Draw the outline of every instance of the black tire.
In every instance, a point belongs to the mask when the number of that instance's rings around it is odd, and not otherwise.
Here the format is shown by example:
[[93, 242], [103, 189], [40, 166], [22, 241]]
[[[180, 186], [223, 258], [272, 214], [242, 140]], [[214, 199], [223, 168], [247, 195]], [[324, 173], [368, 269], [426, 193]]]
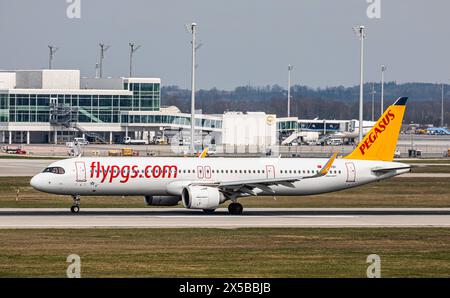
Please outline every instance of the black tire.
[[229, 213], [233, 215], [241, 215], [243, 212], [243, 208], [242, 204], [238, 203], [231, 203], [228, 207]]
[[72, 213], [76, 213], [74, 214], [78, 213], [80, 209], [79, 206], [71, 206], [71, 209], [70, 209]]
[[207, 214], [211, 214], [215, 212], [215, 209], [203, 209], [203, 212]]

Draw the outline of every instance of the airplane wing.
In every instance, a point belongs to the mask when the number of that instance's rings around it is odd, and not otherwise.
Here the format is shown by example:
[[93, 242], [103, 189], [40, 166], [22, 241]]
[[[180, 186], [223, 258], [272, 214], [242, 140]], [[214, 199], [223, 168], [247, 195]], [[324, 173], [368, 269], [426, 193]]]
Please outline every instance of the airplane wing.
[[217, 187], [224, 193], [226, 193], [231, 196], [242, 195], [257, 195], [254, 189], [256, 188], [266, 192], [273, 193], [273, 190], [268, 186], [276, 185], [280, 185], [293, 188], [295, 187], [293, 183], [304, 179], [308, 179], [321, 177], [327, 175], [333, 163], [337, 156], [337, 153], [334, 153], [331, 157], [318, 173], [308, 176], [304, 176], [288, 177], [269, 179], [263, 179], [241, 180], [221, 182], [195, 182], [190, 185]]

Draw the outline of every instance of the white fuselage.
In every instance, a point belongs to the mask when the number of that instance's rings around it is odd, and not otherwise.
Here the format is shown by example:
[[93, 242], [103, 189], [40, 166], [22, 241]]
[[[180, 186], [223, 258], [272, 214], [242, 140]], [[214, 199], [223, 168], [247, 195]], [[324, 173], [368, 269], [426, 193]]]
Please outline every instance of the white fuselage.
[[[326, 163], [328, 159], [276, 158], [204, 158], [158, 157], [80, 157], [55, 162], [48, 166], [62, 168], [65, 173], [42, 172], [33, 177], [30, 183], [35, 188], [44, 192], [59, 194], [76, 195], [176, 195], [181, 195], [182, 189], [188, 184], [202, 182], [221, 182], [245, 180], [258, 180], [312, 176]], [[336, 191], [361, 185], [395, 176], [409, 171], [409, 169], [394, 170], [386, 173], [375, 172], [371, 170], [378, 168], [396, 168], [408, 165], [392, 162], [340, 159], [336, 159], [327, 175], [311, 179], [303, 179], [293, 183], [293, 187], [278, 185], [268, 186], [272, 191], [257, 190], [257, 195], [309, 195]]]

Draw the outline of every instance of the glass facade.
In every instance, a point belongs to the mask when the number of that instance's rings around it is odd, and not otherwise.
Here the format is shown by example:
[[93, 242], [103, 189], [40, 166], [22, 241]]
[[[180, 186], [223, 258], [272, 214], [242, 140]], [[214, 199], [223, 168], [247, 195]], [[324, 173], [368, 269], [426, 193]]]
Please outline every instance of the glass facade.
[[[121, 123], [138, 124], [164, 124], [171, 125], [169, 124], [183, 125], [190, 126], [190, 116], [157, 115], [139, 115], [121, 114]], [[205, 128], [214, 129], [218, 129], [222, 128], [222, 120], [217, 119], [213, 119], [195, 118], [196, 126]]]
[[338, 131], [340, 127], [340, 124], [338, 123], [326, 123], [326, 127], [323, 122], [320, 123], [301, 123], [299, 127], [300, 127], [301, 130], [309, 131], [307, 130], [314, 131], [325, 131], [323, 130], [330, 131]]
[[298, 128], [298, 122], [296, 121], [280, 121], [278, 122], [277, 123], [277, 127], [278, 131], [291, 130], [297, 130]]
[[124, 89], [128, 90], [133, 92], [133, 97], [131, 103], [132, 110], [141, 111], [155, 111], [159, 110], [160, 106], [160, 84], [150, 83], [132, 82], [124, 83]]
[[74, 121], [84, 123], [88, 122], [101, 123], [120, 123], [120, 111], [159, 111], [160, 107], [160, 83], [128, 83], [123, 86], [127, 88], [126, 90], [132, 91], [132, 95], [99, 95], [91, 94], [87, 91], [82, 92], [85, 94], [53, 93], [44, 94], [22, 93], [0, 93], [0, 122], [49, 122], [55, 106], [65, 107], [72, 111], [70, 118]]
[[4, 93], [0, 93], [0, 122], [8, 122], [9, 117], [8, 100], [8, 94]]

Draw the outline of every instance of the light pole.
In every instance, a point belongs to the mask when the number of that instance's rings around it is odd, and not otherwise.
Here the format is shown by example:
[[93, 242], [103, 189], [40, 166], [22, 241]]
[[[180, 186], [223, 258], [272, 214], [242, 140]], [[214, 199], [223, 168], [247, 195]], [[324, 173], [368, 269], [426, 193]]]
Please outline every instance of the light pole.
[[376, 93], [375, 88], [375, 83], [372, 83], [372, 93], [371, 91], [372, 95], [372, 116], [371, 118], [373, 122], [374, 120], [374, 98]]
[[99, 77], [102, 78], [103, 74], [103, 61], [105, 52], [111, 47], [108, 45], [102, 44], [104, 43], [99, 43], [100, 49], [99, 69]]
[[384, 65], [382, 65], [381, 68], [381, 109], [380, 118], [383, 115], [384, 111], [384, 73], [387, 69], [388, 68]]
[[288, 65], [288, 91], [287, 89], [288, 96], [287, 114], [288, 117], [290, 117], [290, 109], [291, 93], [291, 72], [293, 68], [293, 66], [292, 65]]
[[129, 43], [130, 48], [129, 69], [129, 76], [131, 79], [132, 75], [132, 70], [133, 58], [133, 54], [142, 46], [140, 45], [135, 45], [134, 41]]
[[444, 127], [444, 83], [442, 83], [441, 92], [441, 127]]
[[60, 48], [50, 45], [48, 45], [49, 51], [49, 69], [52, 69], [52, 63], [54, 56], [55, 52]]
[[191, 135], [190, 150], [192, 154], [195, 152], [194, 140], [195, 124], [195, 70], [196, 64], [195, 60], [196, 56], [195, 54], [196, 50], [196, 28], [197, 24], [196, 23], [192, 23], [192, 24], [185, 26], [192, 35], [192, 56], [191, 79]]
[[360, 88], [359, 109], [359, 142], [362, 141], [363, 137], [363, 99], [364, 85], [363, 87], [364, 81], [364, 40], [366, 36], [365, 35], [365, 28], [364, 26], [360, 26], [355, 28], [354, 29], [354, 30], [359, 37], [360, 41]]

